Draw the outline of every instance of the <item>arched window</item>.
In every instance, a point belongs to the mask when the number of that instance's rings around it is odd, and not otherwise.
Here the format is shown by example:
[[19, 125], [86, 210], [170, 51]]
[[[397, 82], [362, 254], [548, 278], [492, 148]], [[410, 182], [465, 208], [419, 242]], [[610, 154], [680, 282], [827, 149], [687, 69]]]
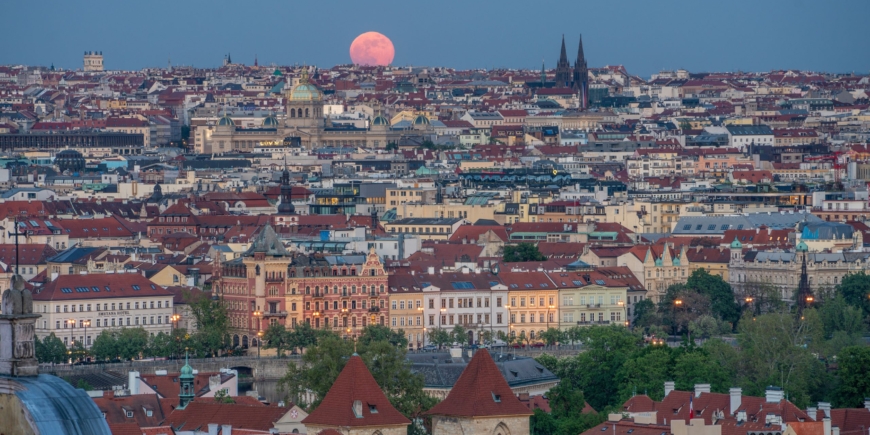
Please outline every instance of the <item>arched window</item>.
[[310, 294], [310, 286], [306, 286], [305, 290], [305, 294], [308, 295]]
[[296, 116], [296, 110], [292, 108], [291, 109], [290, 114], [291, 118], [295, 118]]

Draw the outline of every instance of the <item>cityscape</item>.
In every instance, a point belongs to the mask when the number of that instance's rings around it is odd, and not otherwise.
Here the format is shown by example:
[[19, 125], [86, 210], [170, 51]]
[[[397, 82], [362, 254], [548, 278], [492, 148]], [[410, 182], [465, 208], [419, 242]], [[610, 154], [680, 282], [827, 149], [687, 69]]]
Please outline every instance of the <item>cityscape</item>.
[[[358, 31], [341, 47], [311, 38], [303, 44], [345, 59], [335, 64], [266, 60], [255, 51], [227, 50], [209, 64], [175, 64], [130, 68], [135, 59], [107, 37], [90, 37], [72, 65], [56, 46], [37, 57], [20, 45], [0, 56], [0, 434], [228, 435], [287, 434], [710, 435], [870, 435], [870, 71], [860, 60], [831, 67], [742, 70], [634, 67], [632, 57], [613, 64], [615, 44], [596, 24], [546, 31], [549, 43], [527, 47], [542, 63], [514, 66], [411, 65], [407, 30], [386, 24]], [[866, 51], [868, 40], [840, 39], [837, 50]], [[517, 63], [482, 53], [479, 62], [496, 65]], [[456, 47], [457, 65], [467, 62], [469, 47]], [[711, 55], [686, 51], [687, 66]], [[193, 56], [177, 46], [181, 60]]]

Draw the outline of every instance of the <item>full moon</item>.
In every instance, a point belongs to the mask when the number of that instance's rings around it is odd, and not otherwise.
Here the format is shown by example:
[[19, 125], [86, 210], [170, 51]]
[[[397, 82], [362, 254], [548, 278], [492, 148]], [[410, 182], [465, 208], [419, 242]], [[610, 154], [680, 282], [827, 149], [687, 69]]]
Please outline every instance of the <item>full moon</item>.
[[350, 47], [350, 56], [353, 63], [358, 65], [379, 66], [387, 66], [392, 62], [395, 54], [394, 47], [390, 39], [378, 32], [366, 32], [355, 38]]

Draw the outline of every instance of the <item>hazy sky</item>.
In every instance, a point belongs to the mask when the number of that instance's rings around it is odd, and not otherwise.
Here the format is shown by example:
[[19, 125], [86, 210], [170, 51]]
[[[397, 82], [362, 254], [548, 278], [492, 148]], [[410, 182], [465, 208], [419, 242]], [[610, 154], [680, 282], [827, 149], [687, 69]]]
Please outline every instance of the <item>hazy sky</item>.
[[3, 2], [0, 20], [0, 64], [24, 64], [80, 68], [85, 50], [102, 50], [108, 69], [134, 69], [171, 63], [209, 67], [218, 66], [228, 51], [235, 62], [252, 64], [256, 53], [261, 65], [304, 63], [325, 67], [350, 62], [348, 49], [355, 36], [366, 31], [378, 31], [391, 38], [396, 48], [395, 65], [421, 65], [466, 68], [512, 67], [540, 69], [542, 58], [550, 69], [557, 61], [561, 35], [565, 33], [569, 56], [573, 63], [579, 34], [583, 34], [589, 67], [622, 64], [632, 73], [646, 76], [662, 69], [686, 68], [691, 71], [713, 71], [797, 69], [868, 73], [870, 69], [870, 0], [596, 0], [501, 0], [497, 1], [465, 0], [306, 1], [298, 0], [139, 0], [33, 0]]

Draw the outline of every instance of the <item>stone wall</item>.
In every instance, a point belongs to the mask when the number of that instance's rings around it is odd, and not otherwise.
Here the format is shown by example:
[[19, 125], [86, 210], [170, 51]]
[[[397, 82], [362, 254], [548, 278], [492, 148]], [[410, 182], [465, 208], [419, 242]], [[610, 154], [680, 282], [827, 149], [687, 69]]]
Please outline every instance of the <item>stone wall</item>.
[[450, 435], [454, 434], [475, 435], [530, 435], [530, 416], [479, 417], [481, 418], [441, 416], [433, 416], [432, 421], [432, 425], [433, 435]]

